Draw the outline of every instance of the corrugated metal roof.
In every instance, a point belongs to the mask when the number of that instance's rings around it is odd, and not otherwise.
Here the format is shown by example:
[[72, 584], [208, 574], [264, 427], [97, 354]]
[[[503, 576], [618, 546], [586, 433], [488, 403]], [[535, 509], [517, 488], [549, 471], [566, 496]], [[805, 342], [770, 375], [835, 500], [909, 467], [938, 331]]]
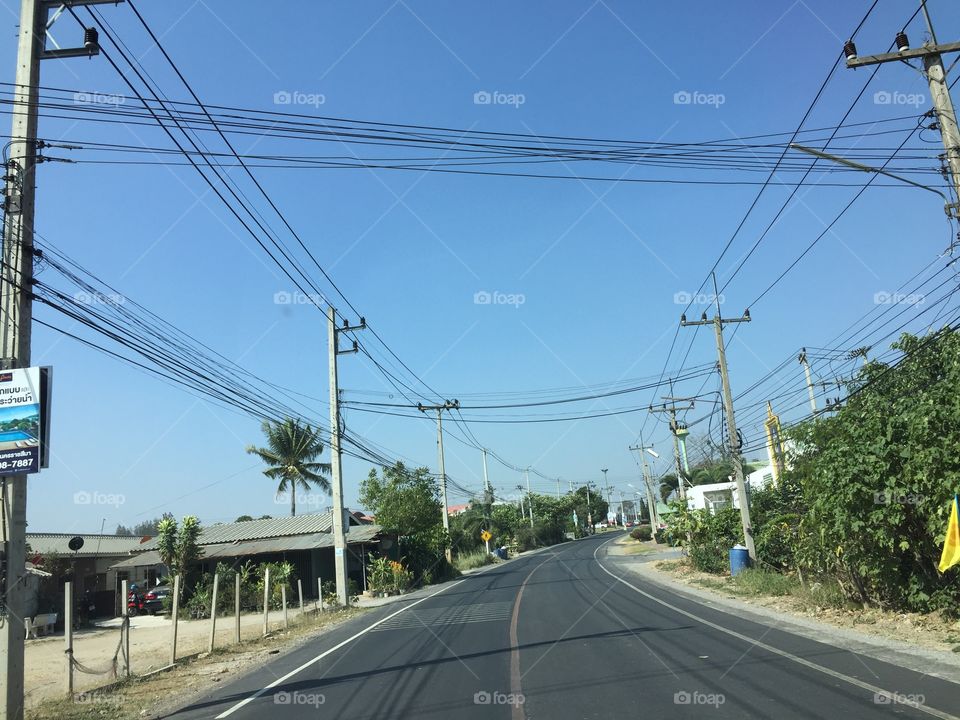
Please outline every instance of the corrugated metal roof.
[[[63, 533], [27, 533], [26, 539], [32, 553], [44, 554], [55, 553], [71, 557], [116, 556], [125, 556], [134, 551], [148, 546], [140, 536], [126, 536], [91, 534]], [[81, 550], [76, 553], [68, 547], [70, 539], [78, 536], [84, 538], [84, 544]]]
[[[228, 523], [202, 527], [199, 542], [202, 545], [306, 534], [331, 531], [332, 517], [330, 512], [286, 517]], [[156, 547], [156, 538], [143, 547], [151, 549]]]
[[[243, 557], [260, 554], [265, 554], [333, 547], [333, 538], [331, 533], [312, 533], [300, 535], [211, 544], [203, 547], [203, 560], [215, 560], [221, 558]], [[349, 546], [373, 541], [381, 531], [381, 527], [377, 525], [351, 526], [346, 538]], [[111, 569], [121, 569], [161, 564], [159, 553], [155, 550], [148, 550], [113, 565]]]

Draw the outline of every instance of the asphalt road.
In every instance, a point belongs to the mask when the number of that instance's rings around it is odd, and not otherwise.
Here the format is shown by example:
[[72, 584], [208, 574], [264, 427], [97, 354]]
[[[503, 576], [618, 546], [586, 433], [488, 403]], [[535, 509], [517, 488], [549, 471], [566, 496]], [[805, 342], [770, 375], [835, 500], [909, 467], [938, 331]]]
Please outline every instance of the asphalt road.
[[303, 718], [460, 718], [549, 719], [648, 717], [683, 718], [949, 718], [960, 714], [960, 685], [753, 622], [637, 579], [602, 551], [610, 535], [567, 543], [414, 595], [408, 601], [379, 608], [223, 687], [170, 717], [293, 720]]

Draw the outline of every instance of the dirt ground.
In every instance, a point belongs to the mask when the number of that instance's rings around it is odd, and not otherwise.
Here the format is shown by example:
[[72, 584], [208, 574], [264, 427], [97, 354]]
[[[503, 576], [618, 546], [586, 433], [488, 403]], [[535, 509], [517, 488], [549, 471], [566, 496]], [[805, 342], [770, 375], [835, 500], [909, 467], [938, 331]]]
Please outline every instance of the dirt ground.
[[[263, 637], [257, 632], [252, 633], [254, 639], [238, 644], [225, 645], [216, 649], [213, 654], [202, 653], [177, 662], [177, 666], [144, 677], [134, 678], [105, 690], [97, 690], [79, 694], [74, 702], [58, 697], [28, 706], [25, 715], [28, 720], [148, 720], [169, 714], [210, 692], [211, 684], [225, 681], [257, 664], [265, 663], [280, 653], [301, 645], [364, 612], [366, 608], [351, 608], [318, 614], [307, 611], [302, 619], [291, 623], [288, 630], [273, 630], [269, 636]], [[262, 627], [253, 622], [254, 629]], [[242, 635], [247, 638], [246, 626]], [[249, 616], [261, 620], [261, 616]]]
[[[61, 635], [27, 641], [25, 653], [25, 701], [28, 708], [48, 698], [61, 697], [66, 690], [65, 638]], [[74, 671], [74, 688], [77, 693], [113, 682], [111, 659], [117, 651], [121, 635], [119, 618], [104, 623], [105, 627], [77, 632], [74, 636], [74, 656], [79, 663], [99, 672], [95, 674]], [[168, 616], [140, 616], [131, 619], [130, 643], [131, 673], [139, 675], [170, 665], [171, 621]], [[207, 650], [211, 621], [207, 620], [182, 620], [178, 621], [177, 656], [181, 658]], [[244, 642], [262, 636], [263, 616], [258, 613], [241, 615], [241, 638]], [[225, 646], [234, 643], [235, 618], [231, 615], [217, 620], [216, 646]], [[283, 628], [283, 612], [270, 611], [270, 630], [274, 631]], [[288, 610], [288, 619], [292, 621], [300, 615], [299, 608]], [[123, 674], [122, 659], [118, 656], [118, 671]], [[309, 614], [314, 605], [305, 605], [305, 611]]]
[[628, 541], [645, 547], [637, 551], [624, 541], [624, 554], [640, 553], [651, 559], [644, 563], [644, 572], [656, 574], [666, 579], [707, 590], [751, 604], [879, 637], [894, 639], [933, 650], [960, 653], [960, 622], [944, 618], [940, 613], [921, 614], [892, 612], [874, 608], [864, 608], [852, 604], [845, 608], [819, 606], [810, 602], [809, 598], [791, 595], [775, 596], [745, 595], [733, 586], [729, 575], [715, 575], [696, 571], [686, 560], [657, 560], [653, 557], [663, 551], [653, 543], [639, 543]]

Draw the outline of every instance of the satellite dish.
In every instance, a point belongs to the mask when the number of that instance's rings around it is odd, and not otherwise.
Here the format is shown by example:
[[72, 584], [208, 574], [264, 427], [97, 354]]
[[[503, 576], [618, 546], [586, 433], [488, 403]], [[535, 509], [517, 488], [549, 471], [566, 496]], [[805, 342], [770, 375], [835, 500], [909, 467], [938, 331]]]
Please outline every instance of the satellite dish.
[[84, 543], [84, 539], [80, 536], [76, 536], [71, 538], [68, 544], [69, 549], [75, 552], [79, 551], [83, 547]]

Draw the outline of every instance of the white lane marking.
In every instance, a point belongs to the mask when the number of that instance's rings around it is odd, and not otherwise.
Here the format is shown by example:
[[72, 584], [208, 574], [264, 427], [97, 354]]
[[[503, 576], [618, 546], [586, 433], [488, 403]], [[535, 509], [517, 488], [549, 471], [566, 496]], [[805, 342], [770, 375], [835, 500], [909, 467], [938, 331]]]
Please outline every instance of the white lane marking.
[[[668, 603], [644, 591], [605, 568], [596, 555], [599, 550], [606, 542], [597, 546], [593, 554], [594, 558], [601, 570], [638, 593], [673, 611], [705, 625], [804, 666], [873, 693], [882, 695], [888, 698], [895, 697], [896, 693], [833, 670], [747, 636], [712, 622], [694, 614], [674, 607]], [[907, 706], [943, 720], [960, 720], [958, 717], [920, 703], [911, 703]]]
[[281, 684], [319, 661], [325, 657], [374, 629], [379, 625], [407, 610], [439, 594], [464, 582], [469, 578], [465, 578], [444, 587], [429, 595], [401, 608], [395, 612], [377, 621], [306, 662], [297, 668], [264, 687], [220, 714], [216, 716], [216, 720], [220, 720], [227, 717], [239, 709], [245, 706], [271, 689]]

